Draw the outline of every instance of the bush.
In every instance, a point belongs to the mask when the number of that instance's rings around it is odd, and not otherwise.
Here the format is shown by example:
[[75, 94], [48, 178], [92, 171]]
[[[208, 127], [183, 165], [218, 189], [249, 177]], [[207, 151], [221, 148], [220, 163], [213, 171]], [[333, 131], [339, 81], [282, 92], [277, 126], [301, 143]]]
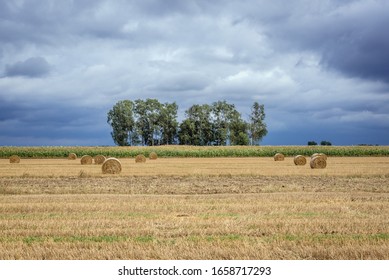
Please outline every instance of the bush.
[[308, 141], [308, 146], [314, 146], [318, 144], [314, 141]]
[[330, 146], [333, 144], [331, 142], [327, 141], [323, 141], [325, 140], [321, 141], [320, 145], [325, 146]]

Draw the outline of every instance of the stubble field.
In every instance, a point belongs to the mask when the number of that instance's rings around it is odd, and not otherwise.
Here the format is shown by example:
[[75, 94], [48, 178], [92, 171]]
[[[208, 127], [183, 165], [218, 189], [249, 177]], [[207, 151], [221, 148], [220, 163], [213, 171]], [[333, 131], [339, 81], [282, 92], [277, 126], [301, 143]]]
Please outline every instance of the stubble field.
[[133, 158], [121, 159], [123, 170], [120, 175], [102, 175], [101, 165], [81, 165], [79, 160], [55, 159], [22, 159], [19, 164], [10, 164], [8, 159], [0, 159], [0, 259], [389, 259], [389, 157], [328, 157], [327, 169], [311, 169], [308, 164], [304, 166], [294, 166], [292, 157], [287, 157], [285, 161], [275, 162], [271, 157], [251, 158], [162, 158], [137, 165]]

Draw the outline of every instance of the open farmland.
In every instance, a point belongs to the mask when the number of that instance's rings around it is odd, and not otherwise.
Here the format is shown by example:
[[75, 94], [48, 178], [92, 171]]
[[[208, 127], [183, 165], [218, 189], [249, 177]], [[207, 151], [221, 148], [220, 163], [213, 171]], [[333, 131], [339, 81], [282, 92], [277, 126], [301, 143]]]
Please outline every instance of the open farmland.
[[270, 157], [166, 157], [135, 164], [134, 158], [121, 158], [122, 172], [116, 175], [102, 175], [101, 165], [80, 165], [80, 159], [70, 161], [64, 157], [22, 157], [20, 164], [10, 164], [7, 158], [0, 159], [0, 259], [389, 259], [389, 156], [348, 157], [344, 156], [328, 157], [326, 169], [311, 169], [308, 165], [295, 167], [292, 156], [287, 156], [284, 161], [276, 162]]
[[[284, 159], [284, 161], [276, 162], [271, 157], [263, 157], [257, 158], [252, 157], [248, 158], [160, 158], [157, 160], [149, 160], [145, 163], [135, 163], [135, 158], [119, 158], [122, 165], [122, 172], [115, 177], [132, 176], [217, 176], [221, 175], [234, 176], [248, 175], [257, 176], [283, 176], [287, 175], [316, 176], [356, 176], [379, 175], [389, 175], [389, 157], [330, 157], [327, 161], [327, 168], [319, 170], [311, 170], [308, 163], [304, 166], [295, 166], [292, 157]], [[9, 164], [9, 159], [0, 159], [0, 177], [100, 177], [112, 177], [112, 175], [102, 175], [101, 165], [80, 165], [80, 159], [75, 160], [59, 159], [22, 159], [19, 164]]]

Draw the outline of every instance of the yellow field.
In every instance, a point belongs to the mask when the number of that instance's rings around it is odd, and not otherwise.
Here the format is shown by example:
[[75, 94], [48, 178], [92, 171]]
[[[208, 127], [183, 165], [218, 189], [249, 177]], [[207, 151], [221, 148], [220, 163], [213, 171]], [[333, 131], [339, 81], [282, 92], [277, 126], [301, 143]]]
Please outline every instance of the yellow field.
[[[149, 160], [145, 163], [135, 163], [134, 158], [128, 158], [120, 159], [122, 166], [122, 173], [118, 176], [185, 176], [200, 175], [204, 176], [225, 175], [253, 175], [276, 176], [294, 175], [303, 176], [312, 176], [323, 175], [334, 176], [389, 175], [389, 157], [332, 157], [327, 159], [327, 168], [312, 170], [309, 166], [309, 157], [306, 166], [295, 166], [293, 162], [293, 158], [287, 158], [283, 161], [275, 162], [271, 157], [263, 157], [253, 158], [161, 158], [157, 160]], [[0, 177], [13, 176], [44, 176], [42, 177], [77, 176], [81, 175], [88, 176], [103, 176], [101, 169], [101, 165], [81, 165], [79, 159], [75, 160], [59, 159], [22, 159], [19, 164], [10, 164], [8, 159], [0, 159]], [[103, 175], [106, 177], [111, 175]]]
[[389, 259], [389, 157], [345, 158], [330, 157], [327, 162], [327, 169], [313, 170], [308, 166], [294, 166], [292, 157], [276, 163], [272, 158], [163, 158], [137, 165], [133, 159], [121, 159], [124, 171], [119, 175], [103, 175], [99, 165], [81, 165], [79, 160], [73, 161], [65, 159], [24, 159], [18, 164], [11, 164], [5, 159], [0, 159], [0, 259]]

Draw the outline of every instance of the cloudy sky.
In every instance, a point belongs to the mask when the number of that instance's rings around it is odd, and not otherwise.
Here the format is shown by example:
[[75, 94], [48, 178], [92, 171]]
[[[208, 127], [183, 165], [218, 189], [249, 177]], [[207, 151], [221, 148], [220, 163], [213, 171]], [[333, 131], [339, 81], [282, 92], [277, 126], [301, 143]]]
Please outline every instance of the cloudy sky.
[[326, 139], [335, 145], [374, 144], [389, 145], [389, 1], [383, 0], [271, 0], [186, 0], [0, 0], [0, 145], [114, 145], [106, 119], [107, 112], [118, 100], [156, 98], [161, 102], [176, 102], [179, 106], [180, 119], [191, 105], [224, 100], [235, 105], [245, 119], [249, 113], [251, 105], [256, 101], [264, 105], [269, 133], [263, 140], [263, 145], [305, 145], [310, 139], [319, 142]]

